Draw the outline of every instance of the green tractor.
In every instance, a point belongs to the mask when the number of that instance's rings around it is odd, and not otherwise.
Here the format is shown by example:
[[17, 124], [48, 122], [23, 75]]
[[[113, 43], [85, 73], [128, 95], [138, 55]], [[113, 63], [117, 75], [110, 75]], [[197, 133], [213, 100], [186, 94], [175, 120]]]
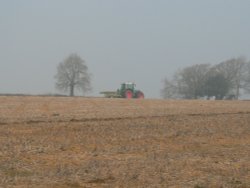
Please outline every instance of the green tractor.
[[100, 93], [105, 95], [105, 97], [110, 98], [125, 98], [129, 99], [134, 98], [143, 99], [144, 97], [144, 93], [142, 91], [138, 90], [135, 89], [136, 84], [131, 82], [125, 82], [127, 83], [122, 83], [120, 89], [119, 89], [116, 91], [108, 91], [100, 92]]

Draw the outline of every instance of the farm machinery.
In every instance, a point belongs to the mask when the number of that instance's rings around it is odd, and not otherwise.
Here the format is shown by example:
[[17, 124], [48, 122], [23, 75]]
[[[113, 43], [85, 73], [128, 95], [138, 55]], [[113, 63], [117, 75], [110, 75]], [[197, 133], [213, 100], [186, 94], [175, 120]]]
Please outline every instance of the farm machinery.
[[138, 90], [135, 89], [136, 84], [132, 82], [124, 82], [126, 83], [122, 83], [120, 88], [115, 91], [104, 91], [99, 93], [101, 94], [105, 94], [103, 95], [107, 98], [125, 98], [129, 99], [133, 98], [142, 99], [144, 98], [144, 93], [142, 91]]

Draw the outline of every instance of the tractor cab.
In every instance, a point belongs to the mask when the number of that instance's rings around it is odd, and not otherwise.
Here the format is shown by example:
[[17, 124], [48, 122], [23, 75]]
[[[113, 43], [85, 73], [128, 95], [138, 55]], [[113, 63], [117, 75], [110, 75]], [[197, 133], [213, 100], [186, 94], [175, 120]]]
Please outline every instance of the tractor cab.
[[134, 91], [135, 89], [136, 84], [131, 82], [124, 82], [126, 83], [122, 83], [121, 86], [121, 91], [131, 90]]

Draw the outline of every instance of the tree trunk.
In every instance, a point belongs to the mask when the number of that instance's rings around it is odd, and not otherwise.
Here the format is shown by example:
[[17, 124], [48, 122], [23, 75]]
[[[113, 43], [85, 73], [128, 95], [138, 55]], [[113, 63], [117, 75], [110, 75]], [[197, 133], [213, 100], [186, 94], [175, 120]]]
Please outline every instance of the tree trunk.
[[238, 83], [237, 85], [236, 93], [236, 97], [237, 101], [239, 98], [239, 94], [240, 90], [239, 92], [240, 88]]
[[70, 86], [70, 96], [74, 96], [74, 85], [72, 83]]

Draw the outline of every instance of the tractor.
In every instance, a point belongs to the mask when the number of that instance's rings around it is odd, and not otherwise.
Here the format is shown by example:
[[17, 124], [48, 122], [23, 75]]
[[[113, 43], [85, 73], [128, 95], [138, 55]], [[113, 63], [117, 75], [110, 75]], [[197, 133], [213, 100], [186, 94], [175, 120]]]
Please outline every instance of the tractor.
[[100, 92], [100, 94], [104, 94], [106, 98], [125, 98], [129, 99], [134, 98], [143, 99], [144, 97], [144, 93], [142, 91], [138, 90], [135, 89], [136, 84], [132, 82], [124, 82], [126, 83], [122, 83], [120, 89], [117, 89], [117, 91], [106, 91]]

